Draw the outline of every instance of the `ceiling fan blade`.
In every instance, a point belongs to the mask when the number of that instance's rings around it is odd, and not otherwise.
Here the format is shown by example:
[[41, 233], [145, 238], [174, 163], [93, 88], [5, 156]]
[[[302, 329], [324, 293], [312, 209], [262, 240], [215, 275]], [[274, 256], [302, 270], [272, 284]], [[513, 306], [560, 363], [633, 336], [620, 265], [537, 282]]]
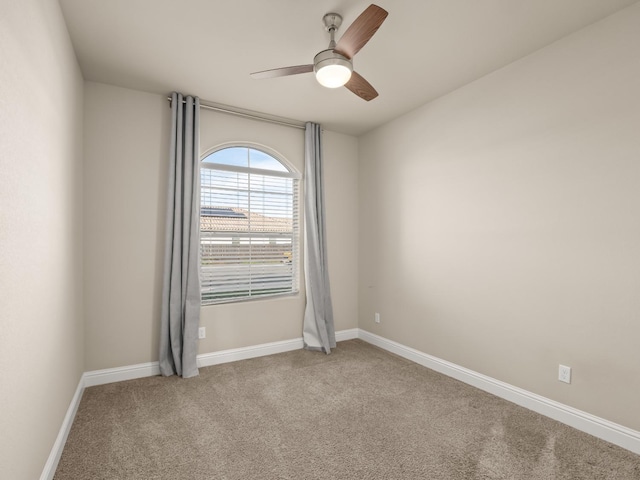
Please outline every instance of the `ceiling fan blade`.
[[388, 15], [387, 11], [376, 5], [372, 4], [350, 25], [338, 42], [334, 51], [350, 59], [369, 41], [384, 21]]
[[257, 72], [252, 73], [249, 75], [253, 78], [258, 79], [272, 78], [300, 74], [313, 72], [314, 67], [312, 64], [295, 66], [279, 68]]
[[357, 72], [353, 71], [350, 79], [345, 85], [345, 87], [358, 96], [364, 100], [369, 101], [377, 97], [378, 93], [369, 82], [360, 75]]

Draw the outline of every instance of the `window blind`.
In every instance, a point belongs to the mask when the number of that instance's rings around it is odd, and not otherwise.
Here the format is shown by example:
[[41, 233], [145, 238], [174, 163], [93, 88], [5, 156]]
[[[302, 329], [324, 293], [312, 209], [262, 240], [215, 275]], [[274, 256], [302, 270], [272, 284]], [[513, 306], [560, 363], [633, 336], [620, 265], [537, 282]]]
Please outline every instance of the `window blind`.
[[287, 171], [274, 171], [256, 168], [203, 162], [201, 166], [201, 196], [200, 229], [202, 303], [206, 305], [274, 295], [288, 294], [298, 292], [299, 226], [299, 211], [298, 204], [299, 174]]

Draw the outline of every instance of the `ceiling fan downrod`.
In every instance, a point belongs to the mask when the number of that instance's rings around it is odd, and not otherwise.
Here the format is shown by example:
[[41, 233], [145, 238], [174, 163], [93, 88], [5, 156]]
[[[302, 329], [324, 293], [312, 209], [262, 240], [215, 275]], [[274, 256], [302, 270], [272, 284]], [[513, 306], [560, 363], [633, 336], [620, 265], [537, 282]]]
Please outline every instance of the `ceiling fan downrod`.
[[335, 33], [342, 24], [342, 16], [336, 13], [328, 13], [323, 16], [323, 22], [325, 26], [326, 31], [330, 33], [330, 41], [328, 49], [334, 49], [336, 46], [335, 37]]

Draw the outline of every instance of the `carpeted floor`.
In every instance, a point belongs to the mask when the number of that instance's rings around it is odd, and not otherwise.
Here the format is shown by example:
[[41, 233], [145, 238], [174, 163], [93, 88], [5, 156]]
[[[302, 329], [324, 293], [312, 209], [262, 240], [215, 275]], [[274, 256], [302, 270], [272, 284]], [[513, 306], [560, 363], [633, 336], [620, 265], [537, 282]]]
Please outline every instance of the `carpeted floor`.
[[86, 389], [54, 480], [79, 479], [193, 480], [232, 479], [457, 479], [640, 479], [640, 456], [600, 440], [362, 342], [355, 340], [340, 343], [331, 356], [303, 350], [200, 369], [200, 377], [189, 379], [152, 377]]

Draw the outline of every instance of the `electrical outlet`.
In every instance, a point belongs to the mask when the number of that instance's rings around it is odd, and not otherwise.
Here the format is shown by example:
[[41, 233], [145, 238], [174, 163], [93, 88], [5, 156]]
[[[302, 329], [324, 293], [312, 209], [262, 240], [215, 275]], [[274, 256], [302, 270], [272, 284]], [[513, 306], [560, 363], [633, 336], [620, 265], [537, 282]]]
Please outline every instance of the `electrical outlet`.
[[380, 322], [380, 315], [377, 311], [374, 316], [374, 321], [379, 324]]
[[198, 337], [199, 339], [203, 339], [206, 338], [206, 327], [199, 327], [198, 333]]
[[562, 365], [559, 365], [559, 367], [558, 380], [569, 384], [571, 383], [571, 367]]

